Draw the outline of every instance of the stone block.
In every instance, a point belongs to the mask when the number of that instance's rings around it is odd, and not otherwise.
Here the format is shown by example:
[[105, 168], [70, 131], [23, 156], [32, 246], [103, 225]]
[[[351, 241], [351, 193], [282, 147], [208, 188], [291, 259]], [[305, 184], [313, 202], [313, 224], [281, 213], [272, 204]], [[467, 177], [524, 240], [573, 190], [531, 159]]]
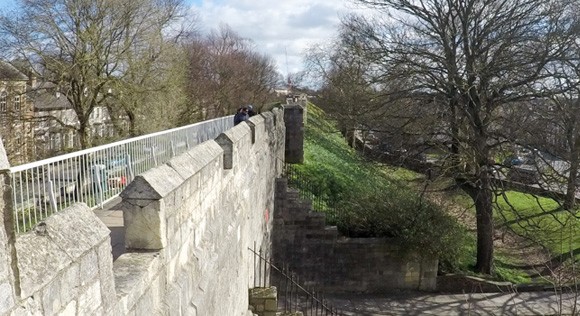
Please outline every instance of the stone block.
[[45, 315], [53, 315], [58, 313], [63, 305], [64, 301], [61, 301], [61, 283], [59, 279], [57, 279], [45, 286], [41, 291], [42, 302], [43, 307], [43, 311]]
[[83, 286], [87, 283], [93, 283], [98, 276], [99, 268], [97, 255], [94, 249], [90, 249], [85, 255], [80, 258], [80, 273], [81, 285]]
[[181, 177], [181, 178], [186, 180], [193, 176], [194, 174], [198, 172], [200, 167], [197, 161], [193, 159], [189, 152], [187, 152], [170, 159], [167, 163], [167, 165], [175, 170]]
[[72, 258], [79, 258], [88, 250], [102, 242], [110, 242], [110, 231], [106, 226], [85, 203], [77, 203], [45, 219], [45, 226], [47, 236], [62, 249]]
[[[211, 162], [217, 161], [221, 163], [223, 158], [224, 153], [222, 148], [215, 140], [210, 140], [194, 147], [187, 152], [187, 153], [191, 158], [196, 168], [200, 168], [207, 165]], [[195, 173], [199, 172], [199, 169], [195, 169]]]
[[125, 200], [130, 200], [134, 199], [139, 200], [158, 200], [166, 196], [185, 181], [175, 170], [167, 165], [162, 165], [144, 172], [136, 177], [121, 193], [120, 196]]
[[265, 301], [265, 311], [277, 311], [277, 299], [268, 299], [266, 300]]
[[12, 283], [7, 280], [2, 281], [4, 282], [0, 282], [0, 314], [4, 315], [6, 313], [15, 305], [14, 292], [12, 285]]
[[115, 288], [119, 305], [120, 313], [125, 314], [134, 309], [135, 305], [148, 288], [152, 282], [157, 276], [162, 266], [162, 262], [166, 260], [160, 253], [150, 253], [126, 253], [120, 256], [113, 264], [114, 268]]
[[111, 312], [116, 310], [116, 296], [114, 280], [113, 267], [113, 262], [111, 248], [111, 243], [103, 243], [97, 248], [97, 252], [99, 271], [99, 278], [101, 286], [101, 291], [102, 297], [103, 307], [107, 312]]
[[64, 316], [76, 316], [77, 302], [76, 300], [71, 300], [59, 314], [59, 315]]
[[78, 296], [81, 288], [80, 284], [82, 280], [80, 276], [80, 262], [74, 262], [70, 265], [62, 272], [60, 280], [60, 300], [68, 306], [71, 300], [75, 300]]
[[252, 132], [250, 128], [247, 124], [239, 124], [233, 128], [219, 135], [215, 140], [223, 150], [223, 169], [232, 169], [234, 165], [239, 163], [239, 160], [235, 158], [240, 154], [236, 151], [241, 147], [238, 146], [244, 138], [248, 138], [250, 145], [251, 143]]
[[16, 246], [19, 256], [18, 265], [20, 273], [20, 284], [22, 297], [27, 297], [32, 295], [55, 278], [61, 270], [70, 265], [73, 261], [63, 249], [46, 236], [39, 236], [32, 232], [21, 235], [17, 237]]
[[10, 315], [15, 316], [22, 316], [39, 315], [43, 315], [42, 308], [41, 299], [38, 297], [28, 297], [23, 299], [15, 309], [13, 309]]
[[152, 312], [157, 308], [154, 304], [154, 300], [151, 287], [150, 287], [145, 290], [145, 293], [141, 296], [136, 304], [136, 306], [135, 311], [136, 315], [145, 315], [152, 314]]
[[167, 237], [166, 224], [165, 217], [166, 219], [164, 208], [161, 207], [161, 202], [156, 201], [144, 207], [137, 207], [125, 209], [123, 213], [125, 229], [125, 247], [128, 249], [138, 249], [157, 250], [166, 247]]
[[100, 286], [100, 282], [94, 282], [87, 287], [83, 293], [79, 296], [78, 303], [78, 312], [77, 310], [78, 315], [91, 315], [95, 314], [97, 310], [98, 310], [102, 303], [101, 298], [102, 297], [100, 292], [101, 288]]

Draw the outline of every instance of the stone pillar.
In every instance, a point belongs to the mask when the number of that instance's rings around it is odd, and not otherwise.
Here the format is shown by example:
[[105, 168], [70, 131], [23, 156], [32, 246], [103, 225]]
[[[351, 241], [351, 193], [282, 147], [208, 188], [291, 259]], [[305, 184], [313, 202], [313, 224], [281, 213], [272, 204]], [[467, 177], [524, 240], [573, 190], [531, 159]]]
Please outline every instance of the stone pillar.
[[304, 151], [303, 147], [304, 139], [304, 122], [303, 117], [304, 109], [299, 105], [296, 104], [284, 106], [284, 120], [286, 129], [285, 144], [285, 162], [294, 164], [303, 163], [304, 157]]
[[179, 174], [167, 164], [148, 170], [135, 178], [120, 195], [123, 201], [119, 208], [123, 210], [123, 214], [125, 230], [125, 245], [126, 249], [158, 250], [166, 247], [167, 243], [167, 226], [165, 201], [174, 201], [175, 197], [170, 194], [174, 194], [175, 188], [182, 184], [183, 180]]
[[15, 235], [13, 218], [12, 189], [10, 181], [9, 162], [1, 138], [0, 140], [0, 221], [3, 225], [0, 225], [0, 314], [3, 315], [9, 311], [14, 305], [20, 295], [19, 272], [17, 262], [15, 243]]
[[253, 307], [253, 312], [259, 316], [277, 316], [277, 291], [276, 287], [272, 287], [260, 288], [256, 288], [250, 289], [249, 298], [249, 305]]

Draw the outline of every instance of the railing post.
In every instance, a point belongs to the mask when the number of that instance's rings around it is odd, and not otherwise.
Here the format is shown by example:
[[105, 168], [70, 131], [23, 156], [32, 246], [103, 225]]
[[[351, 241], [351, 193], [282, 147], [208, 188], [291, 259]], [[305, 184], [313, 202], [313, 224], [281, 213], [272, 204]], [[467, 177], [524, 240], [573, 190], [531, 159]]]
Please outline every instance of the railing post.
[[48, 182], [49, 192], [48, 192], [50, 204], [53, 212], [55, 212], [58, 210], [56, 200], [53, 181], [49, 179]]
[[92, 181], [96, 189], [98, 197], [98, 200], [95, 202], [101, 207], [99, 208], [103, 208], [103, 199], [104, 201], [103, 194], [104, 189], [103, 187], [102, 180], [104, 180], [101, 176], [101, 170], [100, 165], [96, 164], [92, 166], [92, 170], [93, 176], [94, 181]]
[[172, 158], [176, 156], [176, 153], [175, 144], [173, 140], [171, 140], [170, 143], [170, 155]]
[[151, 149], [150, 153], [151, 155], [151, 159], [153, 160], [154, 164], [154, 166], [158, 166], [157, 158], [155, 152], [155, 146], [152, 146]]
[[126, 169], [128, 177], [129, 178], [126, 184], [134, 180], [134, 175], [133, 166], [131, 158], [131, 155], [127, 153], [125, 157], [126, 165]]

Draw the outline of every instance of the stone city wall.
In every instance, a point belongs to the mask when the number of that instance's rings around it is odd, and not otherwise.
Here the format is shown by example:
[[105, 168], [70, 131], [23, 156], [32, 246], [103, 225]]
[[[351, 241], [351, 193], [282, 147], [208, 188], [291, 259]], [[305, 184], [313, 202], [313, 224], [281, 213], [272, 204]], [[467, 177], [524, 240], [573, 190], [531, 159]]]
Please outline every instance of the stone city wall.
[[[284, 159], [285, 137], [284, 110], [277, 108], [272, 111], [253, 117], [245, 124], [240, 124], [222, 134], [216, 139], [205, 142], [164, 164], [140, 175], [121, 193], [126, 233], [126, 252], [113, 263], [109, 230], [85, 204], [77, 204], [46, 219], [45, 224], [28, 233], [14, 237], [9, 209], [4, 200], [0, 206], [4, 225], [0, 232], [0, 314], [17, 315], [161, 315], [252, 315], [248, 310], [248, 289], [254, 286], [254, 256], [248, 248], [258, 248], [267, 253], [271, 250], [270, 236], [274, 202], [275, 180], [281, 173]], [[9, 187], [3, 186], [6, 200], [10, 197]]]

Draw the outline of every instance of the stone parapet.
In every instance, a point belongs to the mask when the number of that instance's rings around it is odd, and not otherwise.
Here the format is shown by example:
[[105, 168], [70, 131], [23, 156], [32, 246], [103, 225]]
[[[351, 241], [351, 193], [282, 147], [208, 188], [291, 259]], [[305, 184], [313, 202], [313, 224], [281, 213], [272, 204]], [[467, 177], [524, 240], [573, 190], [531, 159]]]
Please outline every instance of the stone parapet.
[[[275, 179], [281, 175], [285, 158], [286, 130], [284, 110], [277, 108], [262, 114], [221, 134], [217, 139], [205, 142], [159, 166], [137, 176], [121, 194], [122, 201], [116, 208], [123, 211], [126, 252], [113, 263], [109, 230], [85, 204], [76, 204], [49, 217], [32, 231], [15, 237], [13, 227], [11, 189], [8, 174], [0, 173], [1, 194], [0, 209], [3, 224], [0, 228], [0, 315], [250, 315], [248, 292], [254, 282], [253, 254], [249, 248], [260, 249], [264, 255], [269, 256], [271, 247], [270, 234], [273, 227]], [[265, 309], [272, 309], [272, 302], [264, 302]]]
[[286, 142], [285, 159], [287, 163], [303, 163], [304, 159], [304, 151], [303, 147], [304, 139], [304, 117], [303, 119], [304, 109], [301, 105], [287, 105], [284, 109], [284, 118], [286, 126], [286, 133], [285, 140]]
[[103, 314], [115, 314], [117, 310], [112, 264], [111, 244], [108, 229], [85, 204], [76, 204], [49, 217], [32, 231], [18, 236], [16, 240], [20, 278], [19, 282], [21, 292], [20, 301], [11, 312], [11, 315], [30, 315], [34, 314], [47, 315], [63, 314], [74, 315]]

